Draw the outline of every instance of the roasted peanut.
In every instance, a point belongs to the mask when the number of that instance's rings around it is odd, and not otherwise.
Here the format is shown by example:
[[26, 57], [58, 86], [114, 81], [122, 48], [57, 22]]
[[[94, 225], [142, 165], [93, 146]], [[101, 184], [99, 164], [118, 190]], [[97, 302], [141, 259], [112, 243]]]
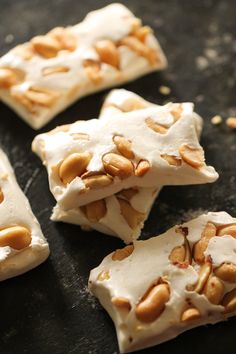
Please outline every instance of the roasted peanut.
[[28, 90], [24, 92], [24, 97], [33, 103], [42, 106], [47, 107], [51, 107], [59, 97], [59, 95], [57, 92], [41, 87], [31, 86]]
[[76, 38], [69, 30], [62, 27], [57, 27], [48, 33], [49, 36], [54, 38], [57, 42], [59, 42], [61, 46], [61, 49], [69, 50], [70, 51], [74, 51], [76, 48], [77, 47]]
[[112, 304], [116, 306], [118, 309], [128, 311], [128, 313], [131, 309], [131, 305], [128, 299], [127, 299], [123, 297], [113, 297], [111, 300]]
[[131, 148], [132, 144], [130, 141], [125, 138], [117, 135], [113, 137], [113, 141], [116, 146], [117, 149], [120, 154], [129, 159], [134, 159], [135, 156]]
[[101, 174], [98, 172], [99, 173], [95, 174], [85, 177], [82, 176], [83, 182], [84, 182], [86, 187], [92, 189], [98, 189], [107, 186], [113, 182], [113, 181], [112, 177], [105, 174]]
[[138, 192], [139, 191], [135, 188], [128, 188], [130, 189], [125, 189], [121, 191], [117, 194], [120, 197], [124, 197], [124, 199], [129, 200], [133, 198]]
[[194, 245], [193, 252], [194, 259], [198, 264], [202, 264], [204, 262], [205, 258], [205, 257], [204, 253], [207, 248], [210, 238], [216, 236], [216, 226], [213, 224], [209, 222], [208, 222], [204, 229], [200, 240]]
[[112, 255], [112, 260], [115, 261], [121, 261], [126, 258], [130, 256], [132, 253], [134, 249], [134, 246], [133, 245], [129, 245], [121, 249], [117, 249]]
[[31, 100], [24, 96], [24, 94], [17, 92], [10, 92], [11, 96], [22, 105], [23, 105], [25, 109], [26, 109], [33, 114], [37, 113], [36, 112], [35, 107], [35, 103], [31, 101]]
[[134, 230], [144, 219], [145, 218], [145, 214], [139, 212], [132, 207], [129, 202], [123, 199], [117, 198], [118, 201], [120, 205], [120, 208], [121, 214], [124, 218], [130, 227], [130, 228]]
[[128, 36], [121, 39], [121, 40], [119, 44], [122, 45], [126, 46], [139, 55], [147, 59], [150, 63], [152, 65], [156, 64], [156, 63], [158, 60], [156, 52], [151, 48], [149, 48], [137, 38], [133, 36]]
[[236, 281], [236, 265], [232, 263], [223, 263], [223, 264], [214, 270], [215, 275], [221, 279], [222, 280], [231, 283], [235, 283]]
[[130, 112], [136, 110], [142, 109], [147, 107], [145, 103], [141, 101], [137, 98], [134, 97], [130, 98], [132, 97], [128, 98], [122, 103], [122, 107], [119, 107], [117, 106], [121, 111], [126, 112]]
[[104, 155], [102, 159], [104, 168], [106, 172], [112, 176], [116, 176], [122, 179], [130, 177], [134, 172], [134, 168], [132, 162], [130, 161], [126, 158], [120, 155], [113, 153], [108, 153]]
[[157, 284], [148, 291], [141, 300], [139, 304], [137, 306], [135, 310], [136, 317], [137, 317], [139, 321], [143, 322], [148, 323], [155, 321], [161, 314], [164, 311], [166, 303], [168, 302], [170, 297], [170, 293], [169, 286], [166, 284]]
[[236, 288], [234, 288], [234, 289], [227, 293], [225, 295], [222, 301], [222, 306], [226, 307], [225, 308], [225, 313], [230, 313], [236, 311]]
[[0, 88], [7, 89], [8, 89], [12, 86], [18, 84], [22, 81], [23, 81], [25, 75], [23, 71], [18, 69], [12, 68], [6, 68], [2, 67], [4, 68], [0, 68]]
[[203, 162], [205, 161], [204, 157], [204, 153], [202, 148], [200, 147], [197, 148], [189, 146], [190, 145], [184, 144], [180, 146], [179, 151], [181, 157], [185, 162], [186, 163], [193, 167], [197, 169], [202, 167], [205, 163]]
[[102, 281], [109, 280], [110, 278], [110, 276], [109, 271], [103, 271], [99, 273], [97, 279], [97, 280]]
[[25, 60], [31, 60], [35, 53], [34, 52], [33, 47], [31, 43], [27, 42], [27, 43], [19, 45], [18, 46], [14, 48], [14, 53], [16, 54]]
[[182, 162], [181, 158], [175, 156], [173, 155], [163, 154], [161, 155], [160, 155], [163, 159], [167, 161], [169, 165], [176, 166], [181, 166]]
[[224, 292], [224, 285], [220, 279], [215, 276], [210, 276], [207, 281], [204, 287], [203, 292], [203, 293], [212, 304], [218, 305], [220, 302], [223, 296]]
[[199, 271], [199, 275], [197, 283], [192, 290], [198, 293], [201, 293], [210, 275], [212, 270], [212, 266], [210, 262], [206, 262], [200, 267]]
[[91, 157], [92, 156], [88, 153], [73, 153], [66, 158], [64, 159], [59, 168], [59, 176], [63, 183], [66, 184], [70, 183], [70, 182], [78, 176], [81, 176], [85, 171], [90, 161]]
[[183, 312], [181, 316], [181, 320], [182, 322], [186, 322], [196, 320], [200, 318], [201, 316], [200, 311], [196, 308], [192, 307], [194, 308], [189, 308]]
[[150, 27], [148, 26], [145, 26], [138, 28], [132, 33], [136, 38], [137, 36], [138, 40], [144, 43], [145, 43], [146, 38], [151, 32], [152, 34], [152, 31]]
[[183, 245], [175, 247], [171, 252], [169, 257], [170, 261], [174, 264], [176, 263], [180, 263], [185, 262], [191, 264], [191, 251], [187, 239], [185, 239], [185, 241]]
[[95, 44], [95, 48], [99, 56], [101, 61], [114, 67], [117, 68], [119, 67], [119, 53], [116, 46], [115, 45], [111, 40], [100, 40]]
[[157, 123], [151, 118], [146, 118], [145, 121], [148, 127], [154, 131], [155, 132], [161, 134], [166, 134], [168, 130], [167, 128], [162, 125], [161, 125]]
[[68, 72], [70, 69], [68, 67], [62, 66], [56, 66], [52, 67], [49, 67], [43, 68], [42, 72], [43, 76], [48, 76], [53, 74], [64, 73]]
[[95, 84], [100, 84], [102, 80], [101, 67], [100, 63], [97, 62], [93, 60], [87, 59], [83, 62], [83, 65], [85, 69], [87, 75], [90, 80]]
[[29, 246], [31, 242], [31, 235], [30, 231], [26, 228], [21, 226], [12, 226], [0, 230], [0, 247], [4, 247], [8, 246], [14, 249], [19, 250], [20, 250]]
[[54, 38], [48, 35], [44, 35], [46, 36], [38, 36], [34, 37], [31, 41], [33, 48], [37, 54], [38, 54], [43, 57], [48, 59], [53, 57], [57, 56], [58, 52], [62, 49], [61, 46], [61, 44]]
[[3, 202], [4, 198], [4, 194], [0, 186], [0, 204]]
[[177, 121], [180, 117], [182, 113], [183, 110], [181, 104], [173, 104], [171, 108], [171, 114], [173, 115], [174, 119], [174, 121]]
[[221, 236], [228, 235], [233, 236], [231, 237], [236, 238], [236, 224], [228, 224], [230, 225], [225, 225], [218, 228], [217, 231], [217, 236]]
[[107, 211], [105, 200], [101, 199], [90, 203], [83, 206], [81, 208], [82, 211], [90, 222], [97, 222], [105, 216]]
[[140, 160], [135, 170], [135, 176], [140, 177], [144, 176], [150, 169], [151, 167], [150, 163], [146, 160]]

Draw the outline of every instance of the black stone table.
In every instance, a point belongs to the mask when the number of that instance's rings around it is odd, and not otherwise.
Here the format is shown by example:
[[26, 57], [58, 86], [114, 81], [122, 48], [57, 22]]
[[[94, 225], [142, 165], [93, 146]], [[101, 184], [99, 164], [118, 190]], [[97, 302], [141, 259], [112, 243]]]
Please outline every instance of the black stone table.
[[[120, 240], [94, 232], [86, 233], [75, 226], [50, 222], [49, 218], [54, 201], [49, 192], [46, 172], [38, 158], [30, 151], [30, 144], [36, 133], [24, 123], [9, 109], [0, 103], [0, 144], [7, 153], [14, 167], [20, 185], [26, 194], [50, 244], [51, 256], [42, 266], [20, 277], [0, 283], [0, 354], [49, 354], [111, 354], [118, 353], [116, 337], [112, 322], [96, 301], [88, 292], [86, 287], [90, 269], [99, 264], [103, 257], [116, 248], [123, 245]], [[232, 0], [204, 0], [200, 1], [182, 0], [131, 0], [123, 2], [138, 16], [143, 18], [144, 23], [152, 26], [168, 57], [170, 67], [165, 72], [152, 74], [125, 86], [151, 101], [162, 104], [168, 100], [179, 101], [193, 101], [196, 105], [196, 109], [204, 118], [204, 126], [202, 144], [205, 148], [207, 161], [215, 166], [221, 176], [215, 184], [198, 186], [164, 187], [153, 208], [142, 234], [143, 239], [161, 232], [174, 225], [208, 210], [224, 210], [236, 216], [236, 134], [225, 125], [213, 126], [209, 120], [216, 114], [220, 114], [224, 117], [236, 116], [236, 98], [235, 91], [236, 69], [236, 2]], [[55, 26], [73, 24], [81, 21], [87, 12], [110, 3], [109, 1], [83, 0], [0, 0], [0, 54], [4, 54], [13, 46], [29, 39], [34, 35], [44, 33]], [[192, 330], [167, 343], [143, 352], [148, 353], [171, 354], [177, 352], [199, 354], [203, 352], [210, 354], [235, 353], [235, 335], [236, 319], [231, 319], [227, 322]], [[88, 119], [97, 116], [107, 90], [83, 99], [62, 113], [41, 131], [46, 131], [60, 124], [69, 123], [81, 118]], [[168, 85], [171, 89], [171, 93], [168, 97], [159, 93], [159, 85]]]

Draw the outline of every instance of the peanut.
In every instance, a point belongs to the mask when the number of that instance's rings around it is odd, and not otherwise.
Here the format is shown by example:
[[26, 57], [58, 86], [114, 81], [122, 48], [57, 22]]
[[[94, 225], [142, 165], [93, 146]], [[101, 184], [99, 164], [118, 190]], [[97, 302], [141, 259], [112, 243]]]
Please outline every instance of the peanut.
[[31, 60], [34, 55], [34, 52], [32, 44], [28, 42], [28, 43], [23, 44], [16, 47], [15, 46], [14, 52], [25, 60]]
[[133, 245], [129, 245], [121, 249], [117, 249], [112, 255], [112, 260], [115, 261], [121, 261], [126, 258], [130, 256], [132, 253], [134, 249], [134, 246]]
[[130, 189], [125, 189], [119, 192], [117, 195], [121, 197], [124, 197], [124, 199], [129, 200], [133, 198], [138, 192], [138, 190], [134, 188], [128, 188]]
[[91, 157], [91, 155], [87, 153], [73, 153], [66, 158], [64, 159], [59, 168], [59, 176], [63, 183], [66, 184], [70, 183], [70, 182], [78, 176], [81, 176], [85, 171], [90, 161]]
[[173, 104], [171, 110], [171, 114], [173, 115], [175, 123], [179, 118], [180, 118], [183, 110], [181, 104]]
[[102, 281], [108, 280], [110, 279], [110, 275], [108, 271], [103, 271], [99, 273], [97, 279], [97, 280]]
[[128, 311], [128, 313], [131, 309], [131, 305], [128, 299], [127, 299], [123, 297], [113, 297], [111, 300], [112, 304], [116, 306], [118, 309]]
[[107, 186], [113, 182], [113, 178], [105, 174], [100, 174], [99, 172], [96, 174], [94, 174], [87, 177], [83, 177], [82, 175], [83, 182], [84, 182], [86, 187], [92, 189], [98, 189]]
[[133, 97], [132, 98], [128, 98], [122, 103], [122, 107], [117, 107], [124, 112], [130, 112], [136, 110], [142, 109], [147, 107], [144, 103], [137, 98]]
[[211, 263], [209, 262], [207, 262], [201, 266], [199, 270], [199, 277], [196, 285], [194, 286], [193, 291], [198, 292], [196, 293], [201, 293], [211, 273], [212, 267]]
[[69, 71], [70, 69], [68, 67], [62, 66], [55, 66], [53, 67], [49, 67], [43, 68], [42, 72], [43, 76], [47, 76], [49, 75], [61, 73], [65, 73]]
[[72, 136], [73, 140], [89, 140], [89, 135], [85, 133], [71, 133], [70, 135]]
[[215, 225], [209, 222], [208, 222], [204, 229], [200, 239], [194, 246], [193, 251], [194, 259], [198, 264], [202, 264], [204, 262], [205, 258], [204, 253], [208, 245], [210, 238], [216, 236], [216, 229]]
[[222, 301], [222, 306], [226, 307], [225, 308], [225, 313], [230, 313], [236, 311], [236, 288], [234, 288], [234, 289], [227, 293], [225, 295]]
[[30, 231], [26, 228], [21, 226], [12, 226], [0, 230], [0, 247], [4, 247], [8, 246], [14, 249], [19, 250], [20, 250], [29, 246], [31, 242], [31, 235]]
[[119, 67], [119, 53], [114, 43], [110, 40], [100, 40], [95, 44], [95, 48], [99, 56], [101, 61], [114, 67], [117, 68]]
[[104, 200], [102, 199], [90, 203], [86, 205], [81, 207], [81, 209], [87, 218], [90, 222], [97, 222], [104, 217], [107, 211], [106, 204]]
[[146, 160], [140, 160], [135, 170], [135, 176], [140, 177], [144, 176], [150, 169], [151, 167], [150, 163]]
[[130, 203], [123, 199], [117, 198], [118, 201], [120, 205], [120, 208], [121, 214], [124, 218], [128, 224], [130, 228], [134, 230], [144, 219], [145, 218], [145, 214], [139, 212], [133, 208], [130, 204]]
[[69, 32], [69, 30], [62, 27], [57, 27], [48, 33], [49, 36], [53, 38], [58, 42], [60, 43], [61, 47], [61, 49], [69, 50], [70, 51], [74, 51], [76, 48], [77, 47], [76, 38], [73, 34]]
[[139, 55], [147, 59], [151, 65], [152, 65], [156, 64], [157, 60], [158, 60], [156, 52], [151, 48], [149, 48], [137, 38], [133, 36], [128, 36], [121, 39], [121, 40], [119, 44], [122, 45], [126, 46]]
[[223, 296], [224, 292], [224, 285], [220, 279], [219, 279], [215, 276], [211, 276], [207, 281], [203, 290], [203, 293], [212, 304], [218, 305], [220, 302]]
[[226, 119], [226, 124], [229, 128], [234, 129], [236, 129], [236, 117], [230, 117]]
[[171, 252], [169, 256], [170, 261], [174, 264], [176, 263], [180, 263], [185, 262], [189, 264], [191, 264], [192, 259], [191, 258], [191, 251], [187, 239], [185, 239], [185, 241], [183, 245], [175, 247]]
[[184, 161], [192, 167], [197, 169], [202, 167], [205, 163], [204, 162], [204, 153], [201, 147], [198, 148], [192, 147], [186, 144], [184, 144], [180, 146], [179, 151], [180, 155]]
[[167, 128], [162, 125], [161, 125], [157, 123], [151, 118], [147, 118], [146, 120], [145, 118], [145, 121], [148, 127], [154, 131], [154, 132], [162, 134], [166, 134], [168, 130]]
[[0, 204], [3, 202], [4, 198], [4, 194], [0, 186]]
[[145, 43], [146, 38], [151, 32], [152, 34], [152, 31], [150, 27], [148, 26], [144, 26], [142, 27], [141, 27], [137, 29], [133, 32], [133, 35], [138, 38], [138, 40], [144, 43]]
[[25, 75], [23, 71], [18, 69], [8, 68], [0, 68], [0, 88], [4, 89], [8, 89], [12, 86], [17, 84], [24, 80], [24, 77]]
[[179, 157], [173, 156], [175, 155], [161, 154], [163, 155], [159, 155], [165, 160], [166, 160], [169, 165], [176, 166], [181, 166], [182, 162], [182, 161]]
[[102, 159], [105, 171], [112, 176], [116, 176], [122, 179], [130, 177], [133, 174], [134, 170], [133, 163], [126, 158], [117, 154], [113, 153], [108, 153], [104, 155]]
[[220, 227], [220, 228], [217, 229], [217, 236], [221, 236], [228, 235], [233, 236], [231, 237], [236, 238], [236, 224], [228, 224], [230, 225], [225, 225]]
[[27, 99], [34, 104], [37, 104], [41, 106], [50, 107], [54, 104], [57, 99], [58, 99], [59, 95], [57, 92], [41, 87], [31, 86], [24, 94], [25, 98]]
[[85, 69], [87, 75], [90, 80], [95, 84], [100, 84], [102, 80], [101, 67], [100, 63], [99, 63], [95, 61], [90, 59], [86, 59], [83, 63], [83, 65]]
[[157, 284], [149, 290], [141, 300], [141, 301], [137, 306], [135, 310], [136, 317], [137, 317], [139, 321], [143, 322], [148, 323], [155, 321], [161, 314], [164, 310], [165, 309], [165, 305], [169, 300], [170, 296], [170, 292], [169, 287], [167, 284]]
[[46, 35], [44, 36], [38, 36], [34, 37], [31, 41], [33, 48], [37, 54], [47, 59], [57, 56], [58, 52], [62, 49], [60, 43], [54, 38], [50, 36]]
[[196, 308], [190, 308], [186, 310], [182, 313], [181, 318], [181, 320], [182, 322], [186, 322], [196, 320], [200, 318], [201, 316], [200, 311]]
[[221, 279], [222, 280], [231, 283], [235, 283], [236, 281], [236, 265], [232, 263], [223, 263], [223, 264], [214, 270], [215, 275]]
[[35, 114], [36, 113], [35, 108], [35, 104], [29, 99], [22, 94], [17, 92], [10, 92], [11, 96], [21, 104], [30, 112], [33, 114]]
[[117, 135], [113, 137], [113, 141], [116, 146], [117, 149], [120, 154], [129, 159], [134, 159], [135, 156], [131, 148], [132, 144], [130, 141], [125, 138]]

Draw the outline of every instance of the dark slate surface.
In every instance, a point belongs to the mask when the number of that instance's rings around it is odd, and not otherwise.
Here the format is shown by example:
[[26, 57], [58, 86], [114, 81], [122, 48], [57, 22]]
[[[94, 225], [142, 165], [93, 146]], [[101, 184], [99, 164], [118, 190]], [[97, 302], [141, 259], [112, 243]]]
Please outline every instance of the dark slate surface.
[[[35, 133], [4, 105], [0, 103], [0, 143], [8, 155], [15, 169], [19, 183], [26, 194], [50, 244], [51, 256], [43, 265], [25, 275], [0, 283], [0, 354], [45, 354], [49, 353], [62, 354], [111, 354], [118, 353], [116, 338], [111, 320], [85, 288], [90, 269], [99, 264], [103, 257], [116, 248], [122, 246], [121, 241], [96, 233], [83, 233], [79, 227], [49, 222], [49, 217], [54, 201], [48, 190], [47, 175], [39, 160], [30, 152], [30, 145]], [[236, 134], [224, 125], [216, 127], [211, 125], [210, 118], [216, 114], [221, 114], [225, 117], [236, 114], [235, 91], [236, 69], [236, 26], [235, 17], [236, 5], [235, 1], [144, 0], [123, 1], [138, 15], [142, 17], [145, 23], [152, 26], [168, 56], [170, 66], [166, 72], [153, 74], [124, 86], [157, 103], [163, 103], [167, 100], [182, 101], [194, 101], [198, 112], [204, 117], [205, 122], [202, 143], [205, 149], [208, 162], [216, 167], [220, 174], [220, 178], [216, 184], [200, 186], [168, 187], [164, 188], [156, 202], [141, 237], [146, 238], [163, 231], [175, 224], [208, 210], [225, 210], [236, 216], [235, 152], [236, 148]], [[88, 11], [110, 3], [109, 1], [86, 0], [82, 1], [70, 0], [0, 0], [0, 54], [3, 54], [13, 46], [28, 39], [37, 34], [43, 33], [55, 26], [78, 23]], [[235, 352], [235, 332], [236, 320], [232, 319], [224, 323], [192, 330], [167, 343], [145, 351], [145, 353], [153, 353], [168, 354], [181, 351], [196, 354], [204, 352], [218, 354]], [[83, 99], [61, 114], [42, 131], [48, 130], [59, 124], [69, 123], [79, 118], [88, 119], [96, 116], [107, 91]], [[172, 90], [170, 97], [162, 96], [157, 89], [162, 84], [170, 86]]]

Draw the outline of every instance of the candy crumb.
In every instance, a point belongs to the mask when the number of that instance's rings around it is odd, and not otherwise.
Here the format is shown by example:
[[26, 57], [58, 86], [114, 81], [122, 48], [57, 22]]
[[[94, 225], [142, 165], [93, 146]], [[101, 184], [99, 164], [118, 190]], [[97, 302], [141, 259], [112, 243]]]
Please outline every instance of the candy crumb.
[[171, 89], [167, 86], [162, 85], [162, 86], [159, 87], [159, 92], [164, 95], [169, 95], [171, 91]]
[[226, 125], [232, 129], [236, 129], [236, 117], [230, 117], [226, 119]]
[[212, 117], [211, 122], [213, 125], [218, 125], [222, 123], [222, 117], [219, 115], [215, 115], [217, 116]]

